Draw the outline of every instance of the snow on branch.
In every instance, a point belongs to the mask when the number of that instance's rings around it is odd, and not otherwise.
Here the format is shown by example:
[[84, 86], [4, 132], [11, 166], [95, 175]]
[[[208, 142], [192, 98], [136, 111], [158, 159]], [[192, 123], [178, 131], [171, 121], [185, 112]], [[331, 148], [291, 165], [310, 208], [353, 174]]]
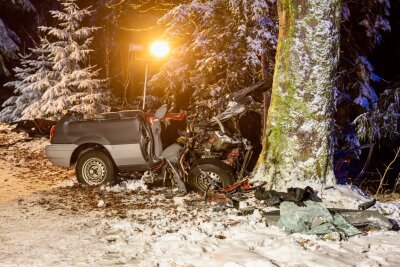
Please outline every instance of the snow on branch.
[[274, 6], [276, 1], [264, 0], [249, 1], [245, 0], [226, 0], [204, 1], [194, 0], [187, 3], [181, 4], [170, 11], [159, 20], [159, 24], [166, 26], [164, 37], [176, 45], [168, 62], [162, 66], [161, 71], [150, 80], [149, 85], [154, 89], [160, 88], [167, 89], [168, 95], [177, 95], [193, 88], [193, 96], [206, 98], [219, 95], [239, 89], [262, 79], [262, 56], [266, 56], [267, 60], [273, 68], [277, 35], [277, 18]]

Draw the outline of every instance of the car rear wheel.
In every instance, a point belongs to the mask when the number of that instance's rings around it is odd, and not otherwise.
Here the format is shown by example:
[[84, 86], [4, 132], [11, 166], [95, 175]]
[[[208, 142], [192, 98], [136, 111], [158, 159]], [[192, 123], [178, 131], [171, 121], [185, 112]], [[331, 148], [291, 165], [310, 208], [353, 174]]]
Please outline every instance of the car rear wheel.
[[208, 190], [218, 190], [232, 185], [235, 181], [234, 177], [234, 173], [231, 167], [223, 162], [217, 159], [202, 159], [198, 160], [197, 164], [189, 173], [189, 180], [190, 186], [194, 191], [201, 192], [205, 192]]
[[109, 156], [105, 153], [99, 150], [91, 150], [86, 152], [79, 157], [76, 166], [76, 175], [79, 183], [93, 186], [107, 184], [113, 184], [115, 181], [115, 169], [112, 161]]

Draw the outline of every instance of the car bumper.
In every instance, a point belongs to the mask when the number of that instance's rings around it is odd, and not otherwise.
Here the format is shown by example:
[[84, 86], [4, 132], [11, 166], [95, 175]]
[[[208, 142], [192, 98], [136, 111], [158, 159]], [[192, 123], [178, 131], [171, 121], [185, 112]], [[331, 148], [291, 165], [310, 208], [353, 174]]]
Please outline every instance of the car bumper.
[[47, 157], [51, 163], [57, 166], [64, 167], [70, 167], [71, 165], [71, 157], [73, 152], [78, 146], [74, 144], [54, 144], [46, 146], [45, 151]]

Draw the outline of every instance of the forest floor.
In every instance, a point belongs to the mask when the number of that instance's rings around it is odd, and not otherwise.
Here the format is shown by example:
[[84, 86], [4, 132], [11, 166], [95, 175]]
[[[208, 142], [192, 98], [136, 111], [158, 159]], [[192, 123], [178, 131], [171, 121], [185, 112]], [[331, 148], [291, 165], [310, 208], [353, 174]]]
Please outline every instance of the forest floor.
[[[324, 240], [314, 235], [294, 234], [290, 235], [276, 227], [267, 227], [259, 211], [247, 216], [240, 216], [234, 208], [215, 212], [215, 204], [206, 203], [196, 194], [181, 196], [172, 188], [158, 187], [149, 189], [141, 180], [122, 181], [114, 187], [93, 188], [77, 186], [73, 171], [52, 166], [45, 157], [43, 150], [48, 141], [44, 139], [29, 139], [25, 135], [12, 132], [9, 126], [0, 123], [0, 266], [105, 266], [116, 265], [143, 266], [398, 266], [400, 259], [400, 233], [392, 231], [373, 231], [341, 241]], [[385, 204], [381, 203], [376, 208], [393, 219], [400, 221], [399, 202]], [[335, 198], [339, 207], [358, 203], [344, 198]]]

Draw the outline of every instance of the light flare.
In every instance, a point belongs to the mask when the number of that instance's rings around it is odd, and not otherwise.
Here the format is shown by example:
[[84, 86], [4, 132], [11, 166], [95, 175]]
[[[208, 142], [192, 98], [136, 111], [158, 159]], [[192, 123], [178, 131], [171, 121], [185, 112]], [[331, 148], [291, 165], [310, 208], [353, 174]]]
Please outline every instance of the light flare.
[[150, 47], [150, 51], [151, 53], [154, 57], [161, 58], [165, 57], [169, 54], [170, 48], [168, 43], [164, 41], [156, 41], [152, 43]]

